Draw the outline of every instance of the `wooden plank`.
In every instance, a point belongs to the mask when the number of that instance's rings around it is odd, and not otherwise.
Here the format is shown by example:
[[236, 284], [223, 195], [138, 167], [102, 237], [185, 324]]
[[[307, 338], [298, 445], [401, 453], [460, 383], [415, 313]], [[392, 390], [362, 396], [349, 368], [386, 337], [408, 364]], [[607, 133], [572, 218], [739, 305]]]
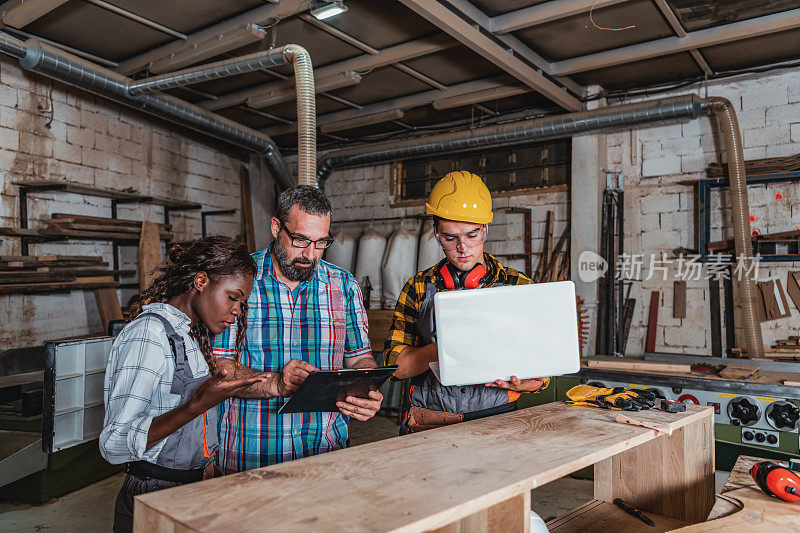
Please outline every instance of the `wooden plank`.
[[[269, 529], [283, 532], [398, 531], [423, 531], [441, 528], [516, 497], [578, 469], [641, 446], [687, 434], [678, 428], [710, 427], [714, 415], [711, 407], [689, 405], [685, 413], [668, 413], [652, 410], [636, 413], [640, 420], [671, 425], [672, 437], [643, 428], [615, 423], [616, 412], [555, 402], [531, 408], [323, 454], [136, 497], [135, 531], [152, 531], [139, 520], [140, 502], [169, 519], [168, 528], [177, 527], [182, 531], [224, 531], [228, 533]], [[683, 490], [689, 498], [705, 499], [688, 505], [712, 507], [713, 496], [697, 489], [709, 477], [713, 491], [713, 471], [684, 472], [688, 468], [699, 468], [692, 462], [679, 463], [668, 455], [657, 455], [651, 459], [662, 470], [675, 469], [666, 497]], [[713, 433], [708, 433], [708, 443], [686, 442], [696, 448], [713, 445]], [[366, 511], [363, 502], [372, 502]]]
[[484, 509], [446, 526], [430, 530], [429, 533], [464, 533], [471, 532], [522, 533], [528, 533], [530, 529], [530, 490], [499, 503], [487, 509]]
[[49, 255], [29, 256], [0, 256], [0, 263], [7, 262], [16, 262], [33, 263], [57, 261], [60, 262], [71, 262], [75, 261], [80, 262], [90, 262], [103, 263], [103, 256], [89, 256], [69, 255], [47, 254]]
[[759, 370], [759, 368], [755, 366], [745, 365], [728, 365], [718, 373], [720, 376], [726, 379], [735, 380], [746, 380], [754, 376]]
[[[661, 437], [598, 462], [594, 471], [594, 498], [600, 500], [611, 501], [615, 498], [621, 498], [638, 509], [693, 523], [704, 521], [714, 503], [714, 433], [712, 412], [707, 412], [705, 417], [698, 423], [674, 429], [671, 436], [660, 433]], [[646, 411], [636, 414], [640, 419]]]
[[713, 357], [722, 357], [721, 323], [720, 292], [719, 280], [713, 277], [709, 277], [709, 291], [710, 321], [711, 329], [710, 333], [711, 339], [711, 352]]
[[691, 372], [691, 364], [668, 363], [645, 361], [622, 357], [596, 356], [591, 358], [585, 358], [581, 360], [582, 364], [589, 368], [616, 370], [624, 371], [655, 372]]
[[667, 532], [688, 525], [686, 521], [677, 520], [650, 512], [645, 514], [654, 522], [656, 526], [650, 526], [611, 503], [593, 499], [581, 506], [558, 518], [548, 521], [546, 525], [551, 533], [582, 533], [590, 531], [613, 533], [619, 532], [632, 533], [658, 533]]
[[114, 282], [112, 277], [112, 281], [82, 281], [78, 280], [70, 282], [37, 283], [27, 284], [10, 284], [0, 285], [0, 294], [39, 294], [69, 292], [75, 290], [82, 290], [108, 288], [116, 287], [118, 283]]
[[[94, 294], [105, 333], [108, 331], [108, 325], [111, 320], [118, 320], [123, 318], [120, 302], [116, 288], [111, 287], [95, 289]], [[107, 277], [108, 280], [113, 281], [113, 277]]]
[[686, 318], [686, 281], [674, 281], [673, 288], [673, 318]]
[[29, 384], [42, 383], [44, 376], [44, 371], [35, 371], [24, 373], [4, 376], [0, 376], [0, 388]]
[[660, 297], [660, 291], [651, 291], [648, 327], [646, 341], [646, 346], [645, 350], [650, 353], [655, 352], [658, 317], [658, 313]]
[[[790, 313], [785, 295], [779, 280], [767, 280], [765, 281], [758, 281], [757, 285], [763, 299], [764, 309], [764, 316], [766, 321], [790, 317]], [[779, 305], [777, 293], [781, 298], [781, 302]], [[783, 312], [780, 310], [783, 305]]]
[[[132, 227], [137, 233], [142, 225], [140, 220], [117, 219], [113, 218], [91, 216], [87, 215], [80, 215], [61, 213], [53, 213], [48, 223], [52, 220], [61, 223], [83, 223], [106, 224], [110, 224], [116, 227]], [[159, 228], [163, 231], [171, 231], [171, 225], [159, 224]]]
[[256, 251], [255, 235], [252, 202], [251, 197], [250, 176], [249, 171], [243, 164], [240, 168], [241, 188], [242, 219], [243, 235], [245, 244], [249, 253], [252, 253]]
[[788, 271], [787, 286], [787, 291], [789, 295], [794, 303], [796, 308], [800, 311], [800, 271]]
[[553, 211], [547, 211], [545, 226], [545, 233], [539, 262], [534, 276], [533, 281], [537, 282], [541, 282], [547, 265], [549, 264], [552, 253], [553, 223], [554, 215]]
[[144, 291], [156, 276], [152, 271], [161, 264], [161, 244], [159, 238], [159, 234], [158, 225], [152, 222], [144, 221], [141, 227], [141, 235], [139, 240], [138, 259], [139, 281], [140, 291]]
[[723, 278], [723, 286], [724, 308], [723, 315], [725, 327], [726, 351], [729, 356], [733, 354], [732, 349], [736, 347], [735, 334], [735, 306], [733, 298], [732, 273], [732, 267], [729, 271], [729, 277]]

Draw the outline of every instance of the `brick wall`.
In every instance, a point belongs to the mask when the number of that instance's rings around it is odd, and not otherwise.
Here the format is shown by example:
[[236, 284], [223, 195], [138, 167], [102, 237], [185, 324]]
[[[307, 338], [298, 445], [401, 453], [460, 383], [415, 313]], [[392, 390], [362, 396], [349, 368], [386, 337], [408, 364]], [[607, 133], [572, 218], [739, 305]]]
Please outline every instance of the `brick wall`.
[[[625, 249], [632, 254], [670, 252], [678, 248], [694, 249], [694, 189], [678, 182], [704, 177], [707, 164], [725, 160], [722, 138], [711, 118], [704, 117], [690, 122], [666, 124], [605, 135], [608, 168], [622, 171], [625, 176]], [[743, 134], [746, 160], [800, 153], [800, 70], [779, 72], [738, 81], [709, 83], [709, 95], [727, 97], [734, 104]], [[650, 290], [661, 290], [659, 325], [656, 349], [660, 351], [710, 355], [711, 349], [708, 283], [706, 279], [687, 282], [687, 319], [672, 319], [672, 290], [675, 273], [674, 267], [665, 282], [658, 276], [634, 284], [631, 294], [637, 301], [628, 347], [628, 355], [643, 354], [646, 333]], [[395, 199], [390, 192], [390, 164], [334, 172], [326, 185], [334, 207], [334, 220], [389, 217], [422, 213], [422, 207], [402, 208], [391, 207]], [[763, 233], [791, 230], [800, 224], [800, 184], [782, 184], [778, 186], [749, 187], [750, 211], [760, 219], [753, 225]], [[533, 252], [541, 251], [546, 210], [554, 210], [556, 221], [554, 237], [560, 236], [568, 219], [568, 192], [496, 198], [495, 207], [518, 206], [533, 207]], [[494, 253], [517, 253], [523, 251], [521, 215], [507, 214], [496, 208], [495, 223], [490, 226], [488, 250]], [[726, 192], [712, 194], [712, 240], [732, 237], [728, 196]], [[791, 318], [763, 323], [765, 344], [769, 347], [776, 339], [800, 333], [800, 314], [790, 301]], [[790, 264], [765, 263], [759, 270], [760, 278], [779, 275], [784, 285]], [[375, 228], [387, 236], [398, 227], [399, 222], [374, 223]], [[346, 230], [357, 238], [369, 223], [345, 225]], [[773, 195], [779, 188], [785, 199], [776, 203]], [[522, 269], [522, 261], [507, 261], [510, 265]], [[581, 176], [573, 176], [573, 185], [580, 186]], [[652, 98], [689, 93], [685, 90]], [[703, 97], [703, 89], [695, 89]]]
[[[726, 161], [722, 137], [714, 119], [705, 117], [689, 122], [652, 127], [607, 135], [608, 167], [625, 173], [625, 247], [628, 252], [649, 254], [672, 251], [678, 248], [695, 249], [694, 188], [678, 182], [704, 177], [707, 164]], [[735, 81], [709, 83], [708, 95], [729, 98], [736, 111], [742, 130], [745, 160], [800, 154], [800, 72], [796, 69]], [[644, 352], [650, 290], [661, 290], [661, 296], [656, 351], [711, 355], [711, 338], [709, 289], [705, 274], [700, 281], [687, 281], [687, 319], [672, 319], [672, 289], [676, 269], [672, 267], [665, 282], [660, 275], [633, 285], [632, 295], [637, 302], [628, 348], [630, 355]], [[800, 183], [782, 183], [748, 187], [750, 212], [757, 218], [751, 227], [763, 233], [787, 231], [800, 225]], [[728, 188], [712, 192], [712, 241], [733, 237]], [[765, 346], [769, 347], [777, 339], [800, 333], [800, 314], [790, 301], [791, 317], [762, 323]], [[763, 263], [759, 270], [759, 279], [778, 275], [785, 290], [787, 272], [800, 266], [784, 263]], [[736, 308], [737, 345], [743, 344]], [[659, 95], [688, 94], [693, 91], [684, 91]], [[703, 97], [704, 89], [693, 89], [696, 94]], [[774, 198], [779, 191], [784, 194], [780, 202]], [[723, 330], [722, 339], [725, 350], [725, 335]]]
[[[139, 114], [104, 100], [21, 70], [15, 61], [3, 60], [0, 64], [0, 225], [18, 226], [18, 190], [11, 182], [37, 179], [64, 180], [101, 187], [120, 189], [136, 187], [141, 193], [201, 203], [205, 209], [241, 209], [239, 167], [250, 159], [238, 160], [236, 151]], [[77, 291], [68, 294], [0, 296], [0, 340], [5, 348], [30, 345], [49, 339], [102, 331], [93, 293]], [[29, 196], [29, 227], [36, 227], [54, 211], [110, 217], [110, 199], [47, 192]], [[101, 255], [111, 264], [111, 245], [105, 242], [32, 244], [31, 254], [49, 253]], [[172, 212], [170, 218], [176, 240], [183, 241], [200, 237], [201, 228], [199, 211]], [[163, 208], [144, 204], [119, 205], [118, 216], [125, 219], [163, 221]], [[238, 214], [230, 216], [208, 218], [208, 232], [235, 235], [241, 232]], [[120, 260], [122, 269], [136, 269], [136, 247], [121, 247]], [[0, 255], [20, 254], [19, 239], [3, 238], [0, 244]], [[253, 198], [258, 211], [271, 210], [271, 202], [260, 193]], [[135, 291], [128, 289], [119, 291], [123, 307]], [[48, 127], [49, 93], [52, 87], [52, 121]], [[251, 164], [251, 172], [261, 167]], [[259, 181], [256, 174], [250, 181]]]

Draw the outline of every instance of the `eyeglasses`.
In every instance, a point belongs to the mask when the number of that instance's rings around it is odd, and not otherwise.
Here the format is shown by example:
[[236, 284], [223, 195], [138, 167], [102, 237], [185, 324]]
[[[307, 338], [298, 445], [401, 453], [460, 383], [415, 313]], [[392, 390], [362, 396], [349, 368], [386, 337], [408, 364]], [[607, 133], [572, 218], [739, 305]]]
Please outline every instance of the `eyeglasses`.
[[441, 234], [437, 232], [436, 234], [439, 238], [439, 242], [443, 250], [448, 251], [456, 250], [460, 246], [465, 249], [469, 249], [479, 245], [485, 240], [486, 234], [483, 227], [480, 227], [466, 233], [456, 234]]
[[295, 234], [288, 230], [285, 224], [279, 219], [279, 224], [285, 231], [292, 241], [292, 245], [297, 248], [306, 248], [313, 243], [316, 250], [323, 250], [329, 247], [333, 243], [333, 239], [329, 237], [313, 241], [303, 236]]

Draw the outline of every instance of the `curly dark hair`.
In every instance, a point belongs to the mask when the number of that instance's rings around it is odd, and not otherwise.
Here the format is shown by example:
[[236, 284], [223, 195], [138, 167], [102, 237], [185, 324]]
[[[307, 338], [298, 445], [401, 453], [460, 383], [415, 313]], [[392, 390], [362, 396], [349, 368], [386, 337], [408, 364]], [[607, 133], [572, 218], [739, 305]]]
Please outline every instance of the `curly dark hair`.
[[[151, 303], [168, 301], [191, 290], [195, 275], [199, 272], [205, 272], [211, 282], [215, 283], [222, 278], [239, 274], [248, 274], [255, 277], [257, 269], [256, 263], [248, 253], [244, 245], [230, 237], [215, 235], [197, 240], [185, 247], [176, 245], [171, 248], [168, 255], [169, 261], [153, 270], [159, 274], [133, 301], [131, 307], [131, 314], [134, 318], [142, 312], [142, 306]], [[207, 325], [198, 321], [191, 329], [190, 333], [200, 346], [201, 351], [211, 370], [215, 370]], [[245, 301], [242, 305], [242, 313], [237, 317], [236, 355], [237, 361], [241, 353], [246, 329], [247, 305]]]

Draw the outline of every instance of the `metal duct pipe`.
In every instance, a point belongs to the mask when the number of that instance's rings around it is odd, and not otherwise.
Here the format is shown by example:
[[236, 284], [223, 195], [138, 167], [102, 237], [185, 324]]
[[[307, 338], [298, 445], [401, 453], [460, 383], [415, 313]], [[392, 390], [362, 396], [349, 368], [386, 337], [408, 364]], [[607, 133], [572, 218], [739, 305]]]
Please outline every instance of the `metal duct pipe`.
[[298, 183], [302, 185], [316, 185], [316, 116], [313, 65], [309, 54], [303, 47], [293, 44], [288, 45], [270, 50], [199, 66], [130, 83], [127, 89], [132, 96], [166, 90], [285, 64], [290, 62], [293, 66], [297, 101], [298, 127]]
[[742, 306], [742, 323], [747, 351], [749, 358], [764, 358], [764, 346], [758, 310], [755, 282], [749, 275], [753, 263], [752, 244], [749, 220], [749, 205], [741, 134], [737, 118], [730, 101], [720, 97], [710, 97], [705, 100], [719, 119], [721, 124], [726, 148], [734, 233], [735, 250], [738, 263], [745, 272], [739, 279], [739, 293]]
[[293, 64], [295, 75], [295, 85], [297, 104], [298, 143], [298, 185], [316, 186], [316, 116], [314, 74], [310, 56], [305, 49], [297, 45], [289, 44], [284, 47], [286, 56]]
[[131, 95], [157, 92], [245, 73], [286, 64], [289, 60], [285, 55], [286, 46], [270, 50], [224, 60], [212, 63], [131, 82], [128, 89]]
[[473, 149], [518, 144], [525, 142], [546, 140], [627, 127], [658, 121], [687, 118], [696, 118], [710, 109], [710, 104], [693, 95], [688, 95], [586, 111], [534, 119], [403, 141], [392, 141], [360, 147], [337, 150], [326, 154], [318, 164], [317, 179], [321, 188], [333, 169], [399, 160], [439, 153], [453, 153]]
[[269, 136], [249, 128], [172, 96], [160, 94], [131, 96], [127, 89], [131, 79], [32, 39], [20, 43], [15, 40], [0, 36], [0, 52], [19, 58], [22, 67], [128, 106], [258, 153], [263, 159], [278, 183], [285, 188], [292, 186], [294, 181], [280, 153]]

